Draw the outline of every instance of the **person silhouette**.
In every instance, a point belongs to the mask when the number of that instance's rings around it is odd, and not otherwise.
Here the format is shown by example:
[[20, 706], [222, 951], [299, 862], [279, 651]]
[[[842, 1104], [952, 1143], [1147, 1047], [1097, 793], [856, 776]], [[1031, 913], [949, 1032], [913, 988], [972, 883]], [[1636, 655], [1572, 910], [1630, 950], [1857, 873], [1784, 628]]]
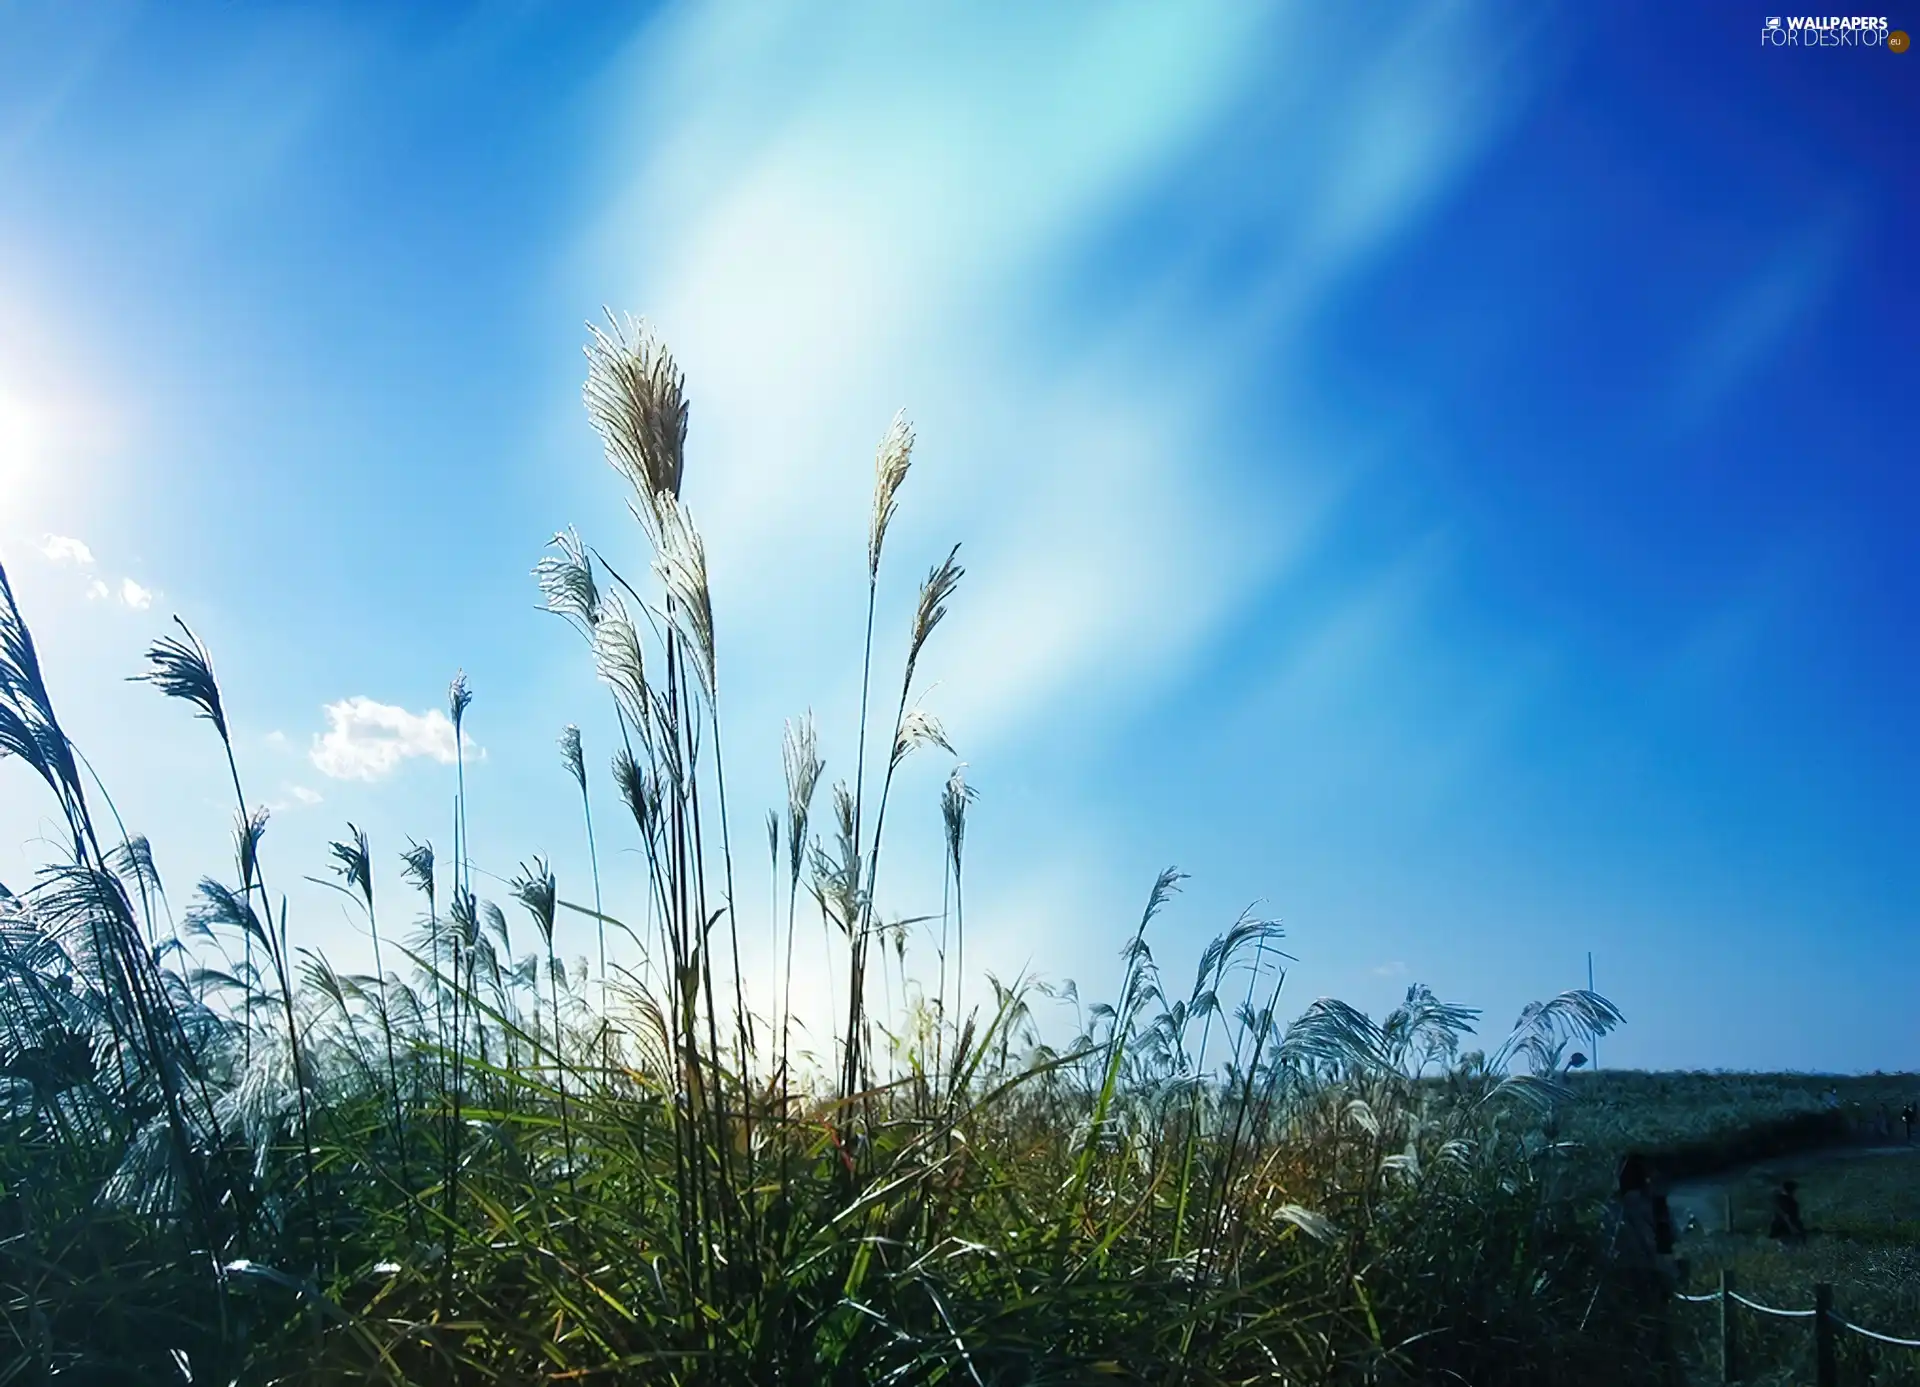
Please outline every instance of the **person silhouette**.
[[1804, 1241], [1807, 1235], [1796, 1194], [1797, 1186], [1795, 1181], [1789, 1179], [1782, 1183], [1773, 1198], [1773, 1217], [1768, 1236], [1776, 1240], [1798, 1242]]
[[1617, 1254], [1633, 1267], [1654, 1268], [1662, 1251], [1650, 1167], [1645, 1157], [1636, 1151], [1628, 1155], [1620, 1166], [1616, 1193], [1618, 1220], [1615, 1244]]
[[1676, 1235], [1669, 1198], [1666, 1193], [1656, 1189], [1651, 1192], [1652, 1217], [1656, 1252], [1662, 1257], [1671, 1255], [1675, 1251]]
[[[1652, 1350], [1663, 1367], [1663, 1382], [1678, 1382], [1678, 1365], [1667, 1316], [1653, 1311], [1661, 1309], [1676, 1286], [1679, 1269], [1670, 1259], [1673, 1237], [1671, 1211], [1653, 1167], [1644, 1153], [1630, 1152], [1619, 1165], [1613, 1212], [1612, 1256], [1620, 1268], [1625, 1284], [1648, 1312], [1637, 1322], [1650, 1328], [1655, 1337]], [[1593, 1294], [1597, 1300], [1600, 1287], [1596, 1284]]]
[[1907, 1144], [1911, 1145], [1913, 1138], [1913, 1129], [1917, 1114], [1915, 1102], [1909, 1101], [1904, 1107], [1900, 1115], [1905, 1131], [1905, 1139]]

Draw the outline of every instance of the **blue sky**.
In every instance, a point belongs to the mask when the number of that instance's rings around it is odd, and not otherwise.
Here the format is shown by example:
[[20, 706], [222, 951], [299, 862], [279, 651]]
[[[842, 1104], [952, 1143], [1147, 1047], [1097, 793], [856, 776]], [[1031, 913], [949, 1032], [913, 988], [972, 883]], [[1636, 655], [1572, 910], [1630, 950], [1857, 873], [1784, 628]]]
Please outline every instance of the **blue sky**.
[[[1379, 1011], [1417, 980], [1505, 1025], [1523, 1002], [1582, 982], [1587, 949], [1630, 1024], [1601, 1051], [1607, 1064], [1855, 1069], [1920, 1067], [1919, 623], [1916, 568], [1920, 58], [1877, 50], [1761, 48], [1762, 9], [1730, 5], [1052, 6], [701, 7], [0, 6], [0, 551], [35, 624], [65, 717], [182, 904], [196, 876], [227, 871], [225, 771], [207, 728], [124, 677], [177, 610], [215, 651], [251, 796], [276, 806], [268, 862], [304, 940], [345, 955], [359, 946], [337, 904], [301, 882], [352, 818], [393, 868], [406, 834], [445, 841], [452, 776], [435, 710], [456, 667], [473, 678], [471, 807], [479, 863], [501, 873], [541, 851], [576, 898], [587, 891], [579, 826], [554, 738], [577, 720], [599, 771], [609, 723], [584, 649], [538, 605], [528, 569], [564, 524], [639, 568], [643, 546], [579, 405], [584, 324], [605, 305], [654, 322], [686, 368], [693, 408], [686, 495], [712, 555], [736, 836], [754, 844], [778, 789], [781, 720], [816, 709], [831, 778], [850, 769], [872, 452], [897, 407], [919, 431], [879, 619], [891, 668], [915, 582], [958, 539], [969, 574], [924, 669], [980, 797], [968, 838], [972, 954], [986, 966], [1112, 987], [1120, 944], [1163, 865], [1192, 874], [1157, 936], [1174, 974], [1252, 901], [1290, 929], [1292, 1011], [1327, 993]], [[882, 880], [884, 913], [938, 909], [938, 755], [910, 768]], [[47, 854], [51, 807], [19, 766], [0, 767], [0, 880], [17, 886]], [[765, 868], [744, 851], [742, 932], [763, 938]], [[608, 829], [610, 899], [637, 900], [635, 865]]]

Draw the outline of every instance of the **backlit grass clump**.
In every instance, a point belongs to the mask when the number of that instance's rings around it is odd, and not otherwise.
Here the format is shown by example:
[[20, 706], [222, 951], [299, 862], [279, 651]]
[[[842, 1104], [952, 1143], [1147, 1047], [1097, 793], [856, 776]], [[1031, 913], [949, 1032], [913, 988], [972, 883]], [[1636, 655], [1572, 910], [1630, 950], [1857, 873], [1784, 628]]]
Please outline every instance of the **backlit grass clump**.
[[[235, 862], [169, 905], [149, 842], [120, 823], [59, 726], [25, 619], [0, 571], [0, 749], [15, 756], [8, 795], [43, 781], [67, 827], [64, 855], [0, 904], [0, 1383], [522, 1383], [1537, 1382], [1626, 1384], [1643, 1369], [1649, 1301], [1604, 1264], [1539, 1118], [1563, 1097], [1564, 1047], [1619, 1021], [1602, 998], [1578, 991], [1531, 1008], [1492, 1055], [1460, 1053], [1475, 1014], [1417, 989], [1382, 1023], [1325, 998], [1283, 1024], [1278, 926], [1244, 918], [1206, 949], [1190, 985], [1156, 969], [1152, 924], [1179, 877], [1161, 873], [1123, 944], [1124, 984], [1067, 1045], [1041, 1045], [1029, 987], [988, 981], [966, 952], [965, 831], [974, 796], [957, 769], [945, 787], [942, 911], [911, 939], [880, 899], [935, 894], [881, 876], [881, 847], [902, 762], [951, 748], [945, 729], [914, 702], [916, 668], [963, 576], [955, 549], [921, 584], [899, 670], [875, 666], [874, 599], [914, 440], [898, 420], [881, 441], [866, 563], [869, 597], [861, 714], [843, 779], [830, 784], [810, 719], [788, 727], [785, 802], [763, 825], [778, 883], [770, 920], [734, 894], [735, 859], [750, 842], [727, 799], [719, 693], [725, 676], [701, 538], [681, 500], [688, 410], [678, 369], [656, 340], [631, 324], [592, 335], [585, 401], [652, 557], [633, 582], [568, 530], [535, 571], [548, 608], [576, 626], [612, 699], [618, 743], [606, 775], [590, 775], [576, 728], [561, 739], [590, 845], [639, 849], [648, 869], [645, 899], [603, 901], [598, 879], [563, 889], [537, 857], [492, 901], [476, 888], [459, 766], [450, 842], [380, 845], [352, 827], [331, 848], [337, 881], [372, 933], [374, 974], [344, 975], [302, 945], [238, 764], [209, 654], [186, 628], [153, 646], [144, 678], [205, 720], [236, 797]], [[820, 1073], [799, 1069], [792, 959], [825, 947], [836, 1012]], [[749, 1012], [739, 939], [777, 940], [774, 1004]], [[873, 975], [893, 955], [905, 1000], [876, 1015]], [[457, 749], [473, 696], [459, 677], [448, 693]], [[375, 893], [376, 860], [401, 866], [408, 894]], [[586, 940], [594, 960], [584, 975], [559, 960]]]

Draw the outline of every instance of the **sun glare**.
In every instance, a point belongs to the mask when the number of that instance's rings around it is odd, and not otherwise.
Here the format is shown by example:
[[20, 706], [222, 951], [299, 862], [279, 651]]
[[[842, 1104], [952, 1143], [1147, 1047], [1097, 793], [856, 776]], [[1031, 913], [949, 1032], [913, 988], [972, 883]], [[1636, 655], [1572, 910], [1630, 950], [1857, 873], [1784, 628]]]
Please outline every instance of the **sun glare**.
[[20, 514], [40, 471], [40, 462], [45, 446], [45, 429], [42, 419], [16, 396], [0, 388], [0, 520], [11, 520]]
[[16, 540], [38, 535], [33, 526], [51, 523], [56, 530], [80, 522], [71, 513], [57, 517], [36, 514], [55, 500], [69, 508], [83, 498], [93, 462], [112, 446], [116, 432], [111, 415], [92, 404], [5, 369], [0, 362], [0, 535]]

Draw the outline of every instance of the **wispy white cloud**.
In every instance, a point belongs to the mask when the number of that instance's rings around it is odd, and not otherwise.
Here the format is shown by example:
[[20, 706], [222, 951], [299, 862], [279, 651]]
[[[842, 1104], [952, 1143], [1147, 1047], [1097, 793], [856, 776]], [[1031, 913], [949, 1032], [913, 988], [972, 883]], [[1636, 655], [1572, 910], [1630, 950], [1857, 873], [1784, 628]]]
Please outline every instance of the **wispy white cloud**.
[[[904, 404], [921, 440], [890, 544], [883, 590], [899, 593], [960, 538], [969, 577], [921, 666], [931, 708], [990, 783], [998, 752], [1050, 737], [1096, 737], [1121, 714], [1164, 696], [1221, 629], [1310, 552], [1353, 478], [1354, 460], [1283, 387], [1286, 360], [1310, 356], [1329, 301], [1457, 181], [1525, 95], [1525, 80], [1480, 12], [1435, 3], [1380, 41], [1368, 24], [1315, 9], [1200, 4], [945, 11], [751, 9], [670, 11], [642, 40], [606, 158], [621, 193], [585, 248], [591, 292], [649, 317], [685, 368], [693, 408], [687, 495], [707, 539], [732, 720], [768, 729], [809, 700], [820, 709], [831, 759], [859, 695], [858, 634], [873, 449], [891, 415]], [[1082, 892], [1047, 923], [1046, 948], [1065, 951], [1105, 924]], [[1031, 839], [1013, 834], [985, 875], [1021, 876]], [[891, 650], [906, 620], [904, 593], [878, 626]], [[736, 742], [747, 780], [778, 762]]]
[[[650, 102], [624, 114], [638, 136], [615, 150], [632, 190], [600, 232], [609, 257], [644, 228], [646, 267], [624, 297], [656, 322], [686, 369], [695, 406], [689, 494], [707, 535], [734, 659], [816, 680], [824, 630], [793, 610], [840, 611], [839, 558], [858, 551], [873, 443], [903, 401], [924, 440], [893, 549], [916, 567], [948, 531], [966, 540], [970, 578], [934, 660], [955, 670], [939, 709], [966, 750], [1033, 731], [1070, 700], [1078, 714], [1148, 693], [1180, 670], [1182, 657], [1301, 552], [1338, 482], [1323, 441], [1284, 417], [1248, 434], [1246, 369], [1274, 340], [1298, 344], [1325, 297], [1453, 180], [1494, 129], [1501, 104], [1475, 22], [1437, 5], [1386, 48], [1358, 42], [1352, 71], [1322, 72], [1282, 39], [1307, 10], [1265, 18], [1239, 5], [1029, 10], [1017, 35], [996, 19], [951, 16], [915, 31], [885, 7], [829, 25], [796, 11], [694, 12], [651, 31], [643, 47]], [[1064, 284], [1116, 220], [1156, 195], [1180, 196], [1193, 221], [1182, 242], [1091, 313], [1059, 302]], [[1219, 240], [1270, 246], [1247, 294], [1206, 293]], [[1302, 104], [1334, 139], [1297, 137]]]
[[45, 536], [41, 548], [42, 554], [55, 563], [71, 562], [83, 566], [90, 566], [96, 561], [89, 546], [82, 541], [73, 537], [49, 534]]
[[155, 594], [132, 579], [127, 578], [122, 580], [120, 591], [121, 598], [125, 605], [135, 610], [145, 610], [151, 607]]
[[103, 580], [96, 578], [89, 582], [87, 593], [89, 600], [97, 600], [109, 598], [112, 590]]
[[1354, 688], [1379, 688], [1383, 683], [1383, 668], [1404, 654], [1406, 641], [1450, 576], [1454, 560], [1454, 541], [1442, 531], [1408, 547], [1390, 566], [1383, 567], [1321, 607], [1312, 626], [1288, 651], [1274, 684], [1257, 695], [1269, 714], [1274, 706], [1285, 706], [1297, 720], [1322, 715], [1348, 701]]
[[1701, 424], [1786, 348], [1832, 294], [1857, 236], [1858, 214], [1852, 206], [1841, 202], [1782, 239], [1765, 261], [1734, 281], [1707, 315], [1697, 334], [1685, 342], [1672, 375], [1673, 393], [1669, 409], [1681, 428]]
[[[453, 764], [456, 758], [453, 723], [438, 708], [416, 714], [397, 705], [383, 704], [364, 696], [356, 696], [324, 706], [330, 730], [315, 736], [308, 757], [317, 770], [334, 779], [372, 781], [389, 775], [405, 760], [424, 757], [443, 764]], [[466, 754], [477, 757], [485, 754], [466, 736]]]
[[295, 801], [303, 805], [312, 806], [322, 802], [323, 796], [318, 792], [306, 786], [296, 784], [288, 786], [288, 792]]
[[1653, 668], [1655, 687], [1667, 696], [1717, 705], [1754, 682], [1768, 658], [1784, 658], [1788, 641], [1806, 621], [1824, 581], [1822, 556], [1815, 545], [1781, 545], [1748, 572], [1731, 574], [1721, 599], [1698, 610], [1666, 660]]

